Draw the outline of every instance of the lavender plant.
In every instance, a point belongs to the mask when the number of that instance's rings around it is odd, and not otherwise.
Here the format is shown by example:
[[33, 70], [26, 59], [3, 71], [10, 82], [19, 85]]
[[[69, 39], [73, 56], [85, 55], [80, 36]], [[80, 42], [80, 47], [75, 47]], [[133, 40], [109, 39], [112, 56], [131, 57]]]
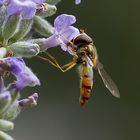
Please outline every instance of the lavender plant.
[[[32, 87], [40, 85], [40, 81], [37, 77], [28, 66], [27, 67], [24, 61], [24, 58], [30, 58], [36, 56], [41, 52], [45, 51], [49, 48], [60, 45], [63, 50], [71, 53], [68, 47], [66, 47], [67, 42], [79, 34], [79, 30], [71, 25], [76, 21], [75, 16], [63, 14], [57, 17], [54, 22], [54, 27], [47, 21], [47, 17], [52, 16], [57, 11], [56, 4], [61, 0], [0, 0], [0, 140], [12, 140], [14, 139], [5, 132], [12, 130], [14, 127], [14, 123], [12, 122], [20, 113], [23, 108], [29, 108], [33, 107], [37, 105], [38, 94], [35, 93], [28, 97], [24, 99], [20, 99], [20, 92], [28, 86]], [[5, 78], [10, 75], [13, 75], [16, 80], [11, 82], [5, 86], [4, 82]], [[43, 38], [33, 38], [34, 33], [40, 34]], [[75, 4], [78, 4], [82, 1], [78, 0], [75, 0]]]

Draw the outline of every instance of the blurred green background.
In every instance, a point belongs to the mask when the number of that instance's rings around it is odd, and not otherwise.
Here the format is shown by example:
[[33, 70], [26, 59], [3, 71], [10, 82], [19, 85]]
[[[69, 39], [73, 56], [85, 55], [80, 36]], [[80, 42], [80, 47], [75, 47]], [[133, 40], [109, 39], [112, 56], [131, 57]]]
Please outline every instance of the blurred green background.
[[[58, 11], [52, 18], [48, 18], [48, 20], [53, 21], [57, 15], [64, 13], [76, 15], [77, 19], [75, 26], [79, 28], [85, 29], [86, 33], [92, 37], [96, 45], [101, 62], [103, 63], [106, 70], [118, 86], [121, 94], [121, 98], [117, 99], [111, 95], [104, 85], [100, 77], [97, 72], [95, 72], [94, 81], [94, 88], [89, 102], [85, 108], [81, 108], [78, 101], [79, 95], [79, 79], [76, 68], [66, 73], [62, 73], [47, 63], [35, 58], [27, 61], [27, 63], [38, 76], [41, 80], [42, 86], [32, 89], [27, 89], [22, 93], [26, 96], [34, 92], [39, 92], [39, 97], [38, 106], [30, 110], [23, 111], [19, 117], [15, 121], [15, 129], [10, 134], [17, 140], [140, 140], [140, 86], [139, 84], [140, 78], [139, 74], [140, 70], [139, 60], [140, 52], [140, 1], [138, 0], [82, 0], [81, 5], [75, 5], [73, 0], [65, 0], [57, 5]], [[59, 47], [48, 50], [51, 54], [57, 58], [59, 62], [63, 64], [69, 62], [71, 58], [68, 53], [63, 52]]]

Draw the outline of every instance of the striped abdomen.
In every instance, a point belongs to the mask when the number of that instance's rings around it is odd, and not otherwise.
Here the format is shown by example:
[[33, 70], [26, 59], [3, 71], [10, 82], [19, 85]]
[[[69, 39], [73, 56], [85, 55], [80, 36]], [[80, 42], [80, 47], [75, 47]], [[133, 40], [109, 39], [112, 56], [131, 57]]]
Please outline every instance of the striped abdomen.
[[81, 77], [80, 82], [80, 97], [79, 101], [81, 106], [84, 106], [88, 101], [90, 97], [91, 92], [93, 84], [93, 71], [91, 66], [86, 66], [88, 65], [84, 64], [81, 66], [81, 70], [80, 79]]

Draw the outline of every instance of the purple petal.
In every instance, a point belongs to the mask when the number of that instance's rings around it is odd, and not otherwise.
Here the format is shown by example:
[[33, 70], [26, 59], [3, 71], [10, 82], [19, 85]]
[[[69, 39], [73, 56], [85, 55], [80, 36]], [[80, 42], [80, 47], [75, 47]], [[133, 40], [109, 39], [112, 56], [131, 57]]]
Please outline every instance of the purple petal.
[[9, 5], [7, 7], [7, 11], [8, 15], [10, 15], [14, 14], [18, 12], [18, 14], [21, 10], [21, 5], [22, 3], [17, 0], [12, 0], [14, 1], [10, 1]]
[[67, 43], [77, 36], [78, 35], [80, 34], [79, 30], [76, 28], [72, 26], [71, 26], [74, 22], [75, 24], [76, 18], [74, 16], [70, 15], [63, 14], [59, 16], [55, 19], [54, 23], [55, 29], [55, 30], [54, 34], [50, 37], [46, 39], [45, 44], [46, 48], [49, 48], [60, 45], [61, 47], [64, 51], [68, 51], [71, 55], [72, 53], [70, 49], [67, 45]]
[[8, 4], [7, 11], [8, 15], [18, 14], [22, 14], [23, 18], [26, 19], [30, 19], [35, 15], [37, 6], [34, 2], [30, 1], [22, 1], [24, 2], [17, 0], [12, 0], [11, 2], [10, 0], [9, 6]]
[[34, 14], [35, 16], [37, 5], [35, 3], [28, 1], [27, 1], [22, 8], [22, 14], [24, 19], [29, 19], [33, 18]]
[[37, 4], [42, 4], [44, 1], [45, 0], [30, 0]]
[[70, 26], [66, 28], [67, 29], [63, 31], [65, 32], [62, 32], [61, 36], [62, 35], [61, 39], [66, 43], [68, 43], [68, 41], [70, 41], [78, 35], [80, 34], [79, 30], [76, 28], [72, 26]]
[[25, 61], [24, 63], [23, 59], [19, 58], [13, 58], [15, 57], [12, 58], [8, 57], [10, 58], [5, 58], [4, 60], [9, 66], [10, 64], [10, 68], [13, 73], [18, 73], [22, 72], [22, 66], [25, 65]]
[[54, 26], [57, 32], [59, 32], [60, 33], [64, 31], [62, 30], [64, 30], [69, 26], [76, 22], [76, 20], [75, 16], [71, 15], [63, 14], [59, 16], [55, 19], [54, 24]]
[[72, 26], [71, 25], [76, 22], [76, 20], [75, 16], [64, 14], [61, 15], [56, 18], [54, 22], [55, 30], [55, 34], [59, 36], [62, 40], [62, 42], [63, 40], [65, 44], [66, 43], [71, 40], [75, 37], [80, 33], [78, 29]]
[[81, 0], [75, 0], [75, 4], [80, 4], [81, 2]]
[[59, 45], [60, 45], [62, 50], [65, 51], [67, 51], [67, 46], [63, 41], [63, 39], [62, 41], [59, 37], [58, 39], [60, 43]]
[[58, 35], [55, 34], [51, 36], [45, 40], [44, 39], [44, 44], [46, 48], [56, 47], [56, 46], [60, 45], [60, 40], [57, 38], [59, 38]]
[[68, 49], [67, 43], [77, 36], [78, 35], [80, 34], [79, 30], [76, 28], [72, 26], [70, 26], [59, 36], [59, 40], [61, 48], [65, 51], [68, 51], [71, 55], [72, 53], [71, 54], [70, 49]]
[[16, 79], [17, 79], [16, 83], [16, 87], [18, 90], [22, 90], [24, 87], [29, 86], [33, 86], [40, 85], [40, 81], [39, 80], [36, 76], [25, 64], [23, 60], [24, 59], [18, 58], [11, 57], [13, 58], [8, 57], [10, 58], [5, 58], [5, 61], [9, 66], [10, 64], [11, 72], [14, 76], [15, 74]]
[[0, 4], [1, 4], [5, 3], [5, 0], [0, 0]]

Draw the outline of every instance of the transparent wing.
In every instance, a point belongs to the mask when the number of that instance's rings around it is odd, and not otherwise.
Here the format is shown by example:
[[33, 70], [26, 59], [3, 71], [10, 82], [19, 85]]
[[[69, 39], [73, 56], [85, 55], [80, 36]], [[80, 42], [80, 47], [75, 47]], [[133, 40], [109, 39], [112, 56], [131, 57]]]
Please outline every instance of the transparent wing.
[[109, 75], [104, 69], [102, 64], [98, 61], [97, 66], [98, 71], [106, 87], [111, 93], [112, 95], [118, 98], [120, 97], [120, 94], [118, 89], [116, 85]]

